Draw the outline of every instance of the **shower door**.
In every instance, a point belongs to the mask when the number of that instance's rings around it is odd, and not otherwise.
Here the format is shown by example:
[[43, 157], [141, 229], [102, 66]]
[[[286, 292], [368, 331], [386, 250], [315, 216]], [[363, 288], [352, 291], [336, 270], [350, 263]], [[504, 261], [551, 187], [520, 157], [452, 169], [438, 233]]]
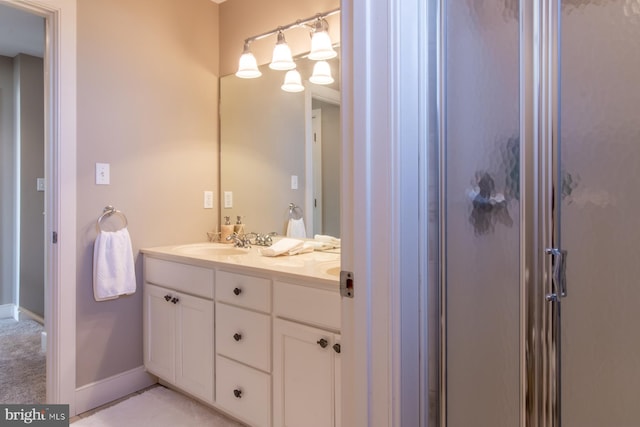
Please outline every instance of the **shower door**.
[[636, 0], [564, 0], [561, 5], [560, 78], [560, 173], [561, 191], [560, 228], [563, 248], [568, 251], [566, 298], [562, 298], [561, 415], [562, 427], [625, 427], [640, 426], [640, 257], [640, 2]]
[[450, 427], [633, 427], [640, 426], [640, 311], [640, 0], [434, 0], [438, 17], [438, 112], [438, 138], [440, 181], [440, 364], [439, 425]]

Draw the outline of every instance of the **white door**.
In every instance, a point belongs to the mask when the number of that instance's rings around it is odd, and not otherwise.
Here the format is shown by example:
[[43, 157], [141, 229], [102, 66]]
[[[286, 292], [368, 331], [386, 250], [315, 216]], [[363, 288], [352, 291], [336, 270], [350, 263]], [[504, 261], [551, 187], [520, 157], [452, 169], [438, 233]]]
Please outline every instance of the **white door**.
[[145, 333], [144, 342], [144, 362], [147, 369], [160, 377], [172, 382], [175, 381], [176, 308], [170, 301], [173, 294], [169, 290], [154, 285], [144, 284], [144, 329]]
[[176, 309], [176, 384], [185, 390], [209, 402], [213, 402], [213, 368], [214, 364], [213, 347], [213, 301], [178, 293], [175, 305]]
[[335, 339], [333, 333], [277, 318], [274, 322], [274, 423], [275, 427], [334, 427], [334, 379]]

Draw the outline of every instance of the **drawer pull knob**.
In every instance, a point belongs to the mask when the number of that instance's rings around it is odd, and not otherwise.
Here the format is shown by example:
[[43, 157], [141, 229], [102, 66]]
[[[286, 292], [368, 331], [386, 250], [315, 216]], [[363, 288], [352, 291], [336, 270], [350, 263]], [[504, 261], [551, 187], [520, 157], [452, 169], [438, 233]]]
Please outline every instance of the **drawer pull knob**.
[[233, 293], [237, 296], [241, 294], [242, 293], [242, 289], [237, 287], [235, 289], [234, 287]]
[[333, 348], [335, 352], [339, 354], [340, 352], [341, 354], [341, 345], [338, 343], [337, 343], [333, 345]]
[[233, 336], [234, 340], [236, 341], [240, 341], [242, 339], [242, 335], [239, 333], [235, 333]]
[[239, 399], [242, 397], [242, 390], [238, 388], [239, 389], [234, 389], [233, 392], [234, 396]]
[[174, 296], [171, 300], [172, 303], [175, 304], [179, 301], [179, 298], [175, 297]]
[[171, 296], [172, 295], [168, 294], [164, 296], [165, 301], [169, 302], [171, 300]]
[[323, 338], [319, 340], [318, 339], [317, 344], [322, 348], [326, 348], [328, 344], [328, 341], [325, 339]]

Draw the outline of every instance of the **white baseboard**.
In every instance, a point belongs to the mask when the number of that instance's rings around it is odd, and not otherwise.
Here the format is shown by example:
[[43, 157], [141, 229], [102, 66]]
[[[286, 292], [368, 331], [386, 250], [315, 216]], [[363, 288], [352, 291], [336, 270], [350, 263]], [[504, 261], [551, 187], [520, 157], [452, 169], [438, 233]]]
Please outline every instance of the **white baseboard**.
[[93, 383], [88, 384], [76, 389], [75, 398], [75, 406], [76, 414], [82, 413], [118, 399], [135, 392], [155, 384], [158, 381], [156, 377], [146, 372], [143, 366], [130, 370], [122, 373]]
[[2, 304], [4, 305], [0, 305], [0, 319], [10, 318], [14, 318], [16, 321], [18, 318], [18, 313], [17, 306], [14, 304]]

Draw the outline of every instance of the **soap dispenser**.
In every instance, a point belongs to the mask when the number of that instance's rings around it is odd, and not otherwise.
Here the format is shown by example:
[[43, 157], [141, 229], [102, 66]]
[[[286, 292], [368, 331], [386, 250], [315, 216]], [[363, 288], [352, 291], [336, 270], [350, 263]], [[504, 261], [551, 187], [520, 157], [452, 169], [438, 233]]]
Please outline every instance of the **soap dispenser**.
[[226, 243], [230, 243], [230, 241], [226, 239], [234, 232], [234, 225], [230, 223], [230, 218], [229, 216], [225, 216], [225, 223], [221, 225], [221, 242]]
[[242, 217], [238, 215], [237, 217], [237, 221], [234, 227], [234, 231], [237, 235], [241, 235], [245, 234], [244, 224], [242, 223], [241, 219]]

